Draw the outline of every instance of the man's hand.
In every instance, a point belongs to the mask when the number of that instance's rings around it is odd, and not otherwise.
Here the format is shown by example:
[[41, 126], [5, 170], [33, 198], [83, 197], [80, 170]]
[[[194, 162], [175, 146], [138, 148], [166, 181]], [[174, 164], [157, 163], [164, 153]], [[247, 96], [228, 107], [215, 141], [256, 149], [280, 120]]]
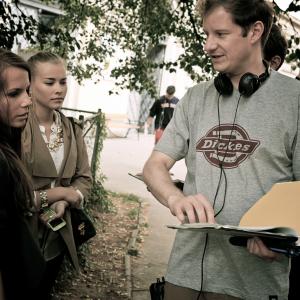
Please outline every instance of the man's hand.
[[200, 222], [207, 223], [215, 223], [214, 215], [214, 211], [211, 204], [204, 196], [200, 194], [185, 196], [182, 191], [175, 186], [169, 172], [175, 162], [175, 160], [164, 153], [154, 150], [143, 168], [143, 177], [146, 184], [153, 195], [164, 205], [169, 208], [172, 214], [177, 217], [179, 221], [183, 223], [187, 218], [190, 223]]
[[257, 237], [253, 237], [255, 238], [248, 239], [247, 244], [247, 248], [250, 253], [255, 255], [259, 256], [259, 257], [271, 262], [279, 258], [280, 255], [279, 254], [272, 251], [266, 247], [262, 240]]
[[201, 194], [185, 196], [170, 196], [167, 201], [169, 209], [174, 216], [176, 216], [182, 224], [185, 220], [185, 216], [187, 216], [189, 223], [201, 222], [202, 223], [215, 223], [214, 215], [214, 211], [209, 201]]

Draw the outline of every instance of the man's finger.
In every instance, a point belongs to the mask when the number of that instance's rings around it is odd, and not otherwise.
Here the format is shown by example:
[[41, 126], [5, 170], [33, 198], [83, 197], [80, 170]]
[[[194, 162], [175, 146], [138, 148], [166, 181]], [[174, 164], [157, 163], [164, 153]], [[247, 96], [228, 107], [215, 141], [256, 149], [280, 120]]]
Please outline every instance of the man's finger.
[[211, 204], [206, 198], [201, 195], [197, 195], [196, 199], [197, 201], [197, 205], [196, 203], [197, 208], [197, 212], [198, 216], [200, 222], [215, 223], [214, 212], [213, 208], [212, 208]]

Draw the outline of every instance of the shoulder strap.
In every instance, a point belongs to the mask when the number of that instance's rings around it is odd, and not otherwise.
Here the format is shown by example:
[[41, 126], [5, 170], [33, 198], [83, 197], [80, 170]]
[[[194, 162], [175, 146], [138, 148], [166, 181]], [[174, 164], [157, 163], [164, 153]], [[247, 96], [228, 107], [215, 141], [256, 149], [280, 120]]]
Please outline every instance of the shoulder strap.
[[67, 118], [68, 118], [71, 123], [74, 135], [76, 137], [75, 122], [73, 117], [68, 116]]

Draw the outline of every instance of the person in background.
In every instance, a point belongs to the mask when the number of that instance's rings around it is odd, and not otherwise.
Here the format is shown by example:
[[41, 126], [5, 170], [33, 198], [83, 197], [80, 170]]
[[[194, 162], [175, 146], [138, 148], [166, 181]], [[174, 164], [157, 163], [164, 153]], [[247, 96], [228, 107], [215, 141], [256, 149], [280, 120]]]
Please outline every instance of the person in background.
[[[211, 59], [214, 69], [220, 73], [213, 79], [190, 88], [178, 104], [173, 117], [144, 167], [143, 177], [150, 191], [182, 223], [192, 223], [196, 222], [238, 225], [242, 216], [252, 206], [278, 182], [300, 180], [300, 140], [299, 115], [300, 87], [298, 82], [271, 69], [263, 60], [263, 49], [273, 22], [274, 12], [268, 0], [198, 0], [198, 6], [206, 38], [204, 49]], [[213, 300], [235, 300], [239, 299], [254, 300], [284, 300], [288, 298], [288, 290], [289, 258], [268, 249], [259, 237], [248, 239], [246, 248], [231, 245], [226, 235], [178, 229], [168, 265], [165, 288], [165, 300]], [[174, 163], [182, 158], [186, 159], [187, 171], [183, 191], [176, 188], [168, 172]]]
[[172, 118], [175, 107], [179, 100], [178, 98], [174, 96], [175, 92], [175, 87], [173, 86], [168, 86], [166, 90], [166, 94], [160, 97], [159, 99], [155, 101], [150, 109], [149, 117], [148, 117], [147, 121], [147, 125], [151, 127], [154, 117], [155, 119], [155, 124], [154, 122], [155, 132], [155, 144], [158, 142], [164, 130], [167, 126]]
[[[29, 58], [28, 62], [32, 73], [31, 90], [33, 108], [29, 114], [28, 121], [23, 134], [24, 161], [33, 182], [33, 187], [37, 197], [37, 203], [40, 210], [40, 216], [39, 239], [41, 248], [47, 264], [47, 268], [40, 290], [42, 300], [51, 299], [51, 291], [58, 274], [65, 254], [68, 253], [75, 269], [80, 270], [72, 230], [69, 207], [79, 208], [90, 191], [92, 180], [86, 148], [80, 126], [72, 124], [70, 120], [59, 111], [63, 104], [67, 89], [66, 69], [63, 60], [55, 54], [48, 52], [40, 52]], [[67, 224], [56, 231], [45, 224], [50, 219], [55, 219], [60, 227], [62, 223], [61, 217]]]
[[264, 45], [263, 53], [264, 59], [269, 63], [271, 68], [275, 70], [279, 70], [283, 63], [284, 62], [287, 51], [288, 45], [285, 37], [282, 32], [280, 28], [277, 24], [273, 23], [268, 39], [265, 46]]
[[21, 132], [25, 125], [27, 120], [29, 108], [32, 102], [29, 95], [30, 75], [30, 70], [28, 65], [21, 57], [7, 50], [0, 49], [0, 184], [1, 188], [0, 207], [0, 234], [1, 238], [0, 255], [0, 300], [33, 299], [39, 299], [36, 292], [40, 283], [40, 279], [43, 275], [45, 267], [45, 262], [39, 248], [35, 233], [37, 230], [37, 213], [29, 177], [26, 172], [21, 160]]

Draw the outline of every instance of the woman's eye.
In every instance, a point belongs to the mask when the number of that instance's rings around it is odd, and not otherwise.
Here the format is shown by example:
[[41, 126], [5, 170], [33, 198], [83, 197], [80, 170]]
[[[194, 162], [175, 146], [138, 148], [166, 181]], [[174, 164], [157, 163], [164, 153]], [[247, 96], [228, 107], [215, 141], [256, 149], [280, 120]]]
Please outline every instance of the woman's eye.
[[8, 97], [13, 97], [11, 98], [17, 97], [20, 93], [20, 91], [16, 90], [14, 91], [12, 91], [7, 94]]
[[49, 86], [53, 85], [53, 82], [45, 82], [45, 84]]

